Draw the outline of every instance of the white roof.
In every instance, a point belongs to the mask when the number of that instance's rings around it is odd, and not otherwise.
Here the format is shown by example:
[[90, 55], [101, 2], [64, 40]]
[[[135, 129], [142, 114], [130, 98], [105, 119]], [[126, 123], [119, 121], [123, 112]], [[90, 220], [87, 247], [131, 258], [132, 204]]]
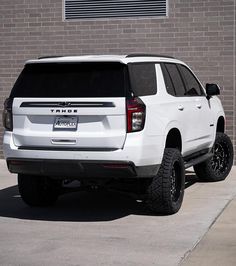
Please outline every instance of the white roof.
[[59, 63], [68, 62], [119, 62], [125, 64], [139, 62], [165, 62], [180, 63], [184, 63], [181, 61], [176, 59], [163, 56], [147, 55], [135, 55], [131, 56], [121, 55], [87, 55], [85, 56], [60, 56], [56, 57], [56, 56], [41, 58], [27, 61], [26, 64], [33, 63], [52, 63], [61, 62]]

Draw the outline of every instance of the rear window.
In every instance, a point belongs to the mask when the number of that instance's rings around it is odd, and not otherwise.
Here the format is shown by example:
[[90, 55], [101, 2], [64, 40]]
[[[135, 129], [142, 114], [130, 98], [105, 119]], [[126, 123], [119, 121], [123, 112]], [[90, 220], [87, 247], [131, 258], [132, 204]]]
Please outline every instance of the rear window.
[[131, 63], [130, 65], [129, 63], [130, 82], [132, 90], [135, 96], [139, 96], [154, 95], [157, 93], [157, 88], [156, 75], [155, 64], [153, 63]]
[[127, 71], [125, 65], [118, 63], [38, 63], [36, 64], [27, 64], [20, 75], [13, 88], [11, 93], [11, 97], [124, 97], [126, 89]]

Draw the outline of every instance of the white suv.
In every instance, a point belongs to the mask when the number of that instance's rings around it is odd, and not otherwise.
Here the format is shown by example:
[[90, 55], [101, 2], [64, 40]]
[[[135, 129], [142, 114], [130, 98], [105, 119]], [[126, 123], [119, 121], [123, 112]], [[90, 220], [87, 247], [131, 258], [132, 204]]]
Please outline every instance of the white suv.
[[127, 56], [82, 56], [48, 57], [27, 61], [6, 102], [3, 114], [3, 122], [5, 127], [4, 142], [4, 153], [10, 173], [18, 173], [19, 190], [23, 200], [31, 206], [43, 206], [53, 203], [62, 192], [63, 186], [70, 181], [79, 180], [80, 188], [103, 187], [111, 187], [118, 183], [124, 188], [131, 184], [132, 189], [137, 188], [150, 209], [158, 213], [171, 214], [178, 211], [182, 203], [185, 184], [185, 169], [193, 165], [199, 179], [206, 181], [217, 181], [225, 179], [231, 168], [233, 161], [233, 148], [229, 138], [225, 133], [225, 116], [220, 100], [214, 96], [219, 94], [219, 87], [215, 84], [206, 84], [206, 91], [186, 64], [181, 61], [167, 56], [139, 54], [132, 54]]

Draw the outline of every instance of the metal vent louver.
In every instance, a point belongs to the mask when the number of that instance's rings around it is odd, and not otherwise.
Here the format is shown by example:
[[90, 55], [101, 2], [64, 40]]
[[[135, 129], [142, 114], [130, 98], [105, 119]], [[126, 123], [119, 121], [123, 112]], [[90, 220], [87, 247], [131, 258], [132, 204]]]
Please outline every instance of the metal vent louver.
[[106, 0], [101, 1], [99, 0], [89, 0], [91, 1], [83, 0], [80, 1], [76, 0], [65, 0], [65, 20], [78, 19], [101, 18], [129, 17], [136, 17], [159, 16], [167, 16], [167, 0], [163, 1], [164, 0], [143, 0], [145, 1], [140, 0], [136, 1], [132, 0], [123, 1], [123, 0], [110, 1]]

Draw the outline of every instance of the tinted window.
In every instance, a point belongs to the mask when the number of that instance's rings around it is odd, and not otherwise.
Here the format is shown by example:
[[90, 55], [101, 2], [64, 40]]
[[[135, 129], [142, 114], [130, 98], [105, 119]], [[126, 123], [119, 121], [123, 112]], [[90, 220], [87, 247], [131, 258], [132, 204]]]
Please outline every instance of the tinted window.
[[183, 76], [184, 80], [186, 84], [186, 95], [191, 96], [198, 96], [203, 95], [203, 92], [199, 83], [192, 73], [191, 73], [189, 69], [182, 65], [179, 65], [181, 72]]
[[118, 63], [62, 63], [58, 64], [54, 63], [42, 63], [38, 64], [30, 64], [26, 65], [20, 76], [14, 86], [10, 97], [120, 97], [125, 96], [125, 88], [126, 84], [125, 65]]
[[164, 64], [161, 64], [162, 70], [163, 75], [166, 87], [167, 93], [168, 93], [173, 96], [177, 95], [175, 93], [174, 87], [168, 72]]
[[130, 81], [131, 83], [132, 90], [135, 96], [138, 96], [153, 95], [157, 93], [156, 72], [155, 68], [155, 64], [151, 63], [142, 63], [140, 64], [129, 64]]
[[185, 89], [184, 84], [181, 77], [177, 67], [175, 64], [165, 64], [166, 67], [174, 86], [176, 92], [176, 96], [184, 96], [185, 94]]

